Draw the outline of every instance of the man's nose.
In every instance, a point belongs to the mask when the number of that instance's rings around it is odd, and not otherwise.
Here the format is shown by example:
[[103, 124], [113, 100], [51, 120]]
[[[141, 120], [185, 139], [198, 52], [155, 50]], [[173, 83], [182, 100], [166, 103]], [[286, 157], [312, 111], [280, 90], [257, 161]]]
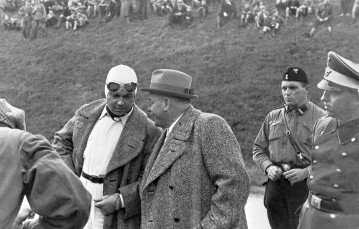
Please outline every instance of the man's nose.
[[123, 105], [124, 103], [123, 99], [121, 96], [117, 101], [118, 106], [119, 105]]
[[330, 92], [326, 91], [324, 91], [322, 96], [321, 97], [321, 101], [328, 101], [329, 99]]

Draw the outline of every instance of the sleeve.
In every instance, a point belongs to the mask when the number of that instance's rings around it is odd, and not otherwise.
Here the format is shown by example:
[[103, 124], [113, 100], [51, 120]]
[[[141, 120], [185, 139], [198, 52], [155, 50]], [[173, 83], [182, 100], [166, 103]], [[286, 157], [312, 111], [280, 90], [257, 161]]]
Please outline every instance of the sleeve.
[[59, 228], [74, 229], [82, 228], [87, 222], [90, 210], [91, 196], [86, 190], [79, 179], [76, 176], [64, 163], [51, 147], [48, 141], [43, 136], [36, 136], [28, 134], [21, 149], [21, 160], [23, 165], [22, 176], [24, 187], [24, 192], [33, 211], [40, 215], [39, 224], [42, 228], [51, 229]]
[[204, 163], [209, 176], [212, 182], [217, 188], [211, 199], [211, 206], [209, 211], [201, 222], [202, 228], [207, 229], [232, 228], [245, 228], [245, 212], [244, 207], [249, 196], [250, 184], [250, 180], [244, 165], [241, 150], [239, 144], [230, 127], [222, 118], [216, 116], [213, 118], [209, 118], [203, 126], [203, 130], [199, 133], [201, 137], [201, 147]]
[[120, 188], [119, 191], [123, 198], [124, 202], [125, 214], [125, 218], [129, 218], [133, 216], [141, 213], [141, 207], [139, 192], [139, 186], [142, 179], [143, 173], [149, 157], [152, 151], [154, 146], [158, 140], [162, 132], [160, 128], [155, 127], [153, 124], [149, 124], [147, 128], [148, 131], [143, 148], [143, 157], [141, 163], [139, 179], [135, 182]]
[[75, 173], [76, 173], [75, 167], [73, 161], [73, 143], [72, 139], [73, 135], [74, 123], [75, 117], [73, 117], [73, 118], [69, 120], [61, 130], [55, 133], [54, 138], [52, 145], [52, 146], [55, 150], [61, 157], [64, 161], [67, 166]]
[[269, 143], [268, 137], [269, 135], [269, 115], [267, 115], [267, 116], [261, 127], [253, 145], [253, 152], [252, 150], [253, 155], [253, 159], [256, 164], [261, 167], [261, 169], [265, 172], [266, 168], [270, 165], [272, 164], [272, 162], [270, 158], [268, 149]]

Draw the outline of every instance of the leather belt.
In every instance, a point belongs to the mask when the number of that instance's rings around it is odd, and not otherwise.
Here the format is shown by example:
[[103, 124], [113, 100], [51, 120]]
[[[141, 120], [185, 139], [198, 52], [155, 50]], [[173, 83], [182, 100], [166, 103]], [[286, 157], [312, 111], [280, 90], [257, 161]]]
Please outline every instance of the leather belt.
[[342, 210], [338, 203], [333, 201], [327, 200], [322, 199], [315, 195], [311, 193], [310, 192], [308, 198], [310, 205], [319, 210], [325, 211], [328, 212], [342, 212]]
[[102, 177], [89, 175], [82, 171], [82, 177], [83, 177], [88, 180], [92, 182], [93, 183], [95, 183], [102, 184], [104, 180], [104, 178]]

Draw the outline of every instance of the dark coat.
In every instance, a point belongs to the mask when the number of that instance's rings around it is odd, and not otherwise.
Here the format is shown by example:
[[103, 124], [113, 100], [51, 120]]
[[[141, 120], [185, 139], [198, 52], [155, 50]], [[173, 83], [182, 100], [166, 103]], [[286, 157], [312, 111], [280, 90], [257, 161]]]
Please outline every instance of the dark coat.
[[221, 229], [247, 228], [247, 224], [244, 207], [248, 198], [250, 185], [249, 178], [244, 166], [240, 147], [232, 131], [223, 118], [213, 114], [203, 113], [190, 106], [176, 124], [161, 148], [165, 135], [161, 136], [148, 161], [140, 188], [142, 219], [142, 229], [176, 228], [185, 229], [202, 228]]
[[[107, 168], [106, 174], [104, 178], [104, 184], [103, 195], [110, 195], [115, 193], [119, 190], [124, 200], [125, 207], [108, 216], [105, 217], [104, 228], [119, 229], [136, 228], [140, 228], [140, 199], [138, 191], [140, 180], [148, 158], [161, 132], [159, 128], [155, 127], [153, 122], [147, 118], [146, 114], [134, 104], [133, 110], [124, 127], [120, 138], [116, 146]], [[83, 160], [83, 154], [85, 150], [89, 136], [93, 128], [101, 114], [106, 104], [106, 100], [102, 99], [85, 105], [81, 107], [62, 129], [55, 134], [53, 146], [69, 167], [79, 176], [81, 175]]]

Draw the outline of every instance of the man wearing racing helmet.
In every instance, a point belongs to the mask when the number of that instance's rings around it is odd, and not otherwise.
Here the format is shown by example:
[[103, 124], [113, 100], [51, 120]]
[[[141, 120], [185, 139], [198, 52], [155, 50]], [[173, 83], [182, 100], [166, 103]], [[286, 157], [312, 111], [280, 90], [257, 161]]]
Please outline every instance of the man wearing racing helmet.
[[154, 145], [161, 133], [160, 128], [156, 127], [143, 111], [134, 104], [137, 91], [137, 76], [133, 69], [124, 65], [119, 65], [112, 68], [107, 75], [105, 90], [106, 99], [101, 99], [82, 106], [60, 131], [55, 133], [53, 145], [54, 148], [73, 172], [79, 176], [84, 185], [91, 194], [93, 199], [90, 217], [85, 229], [122, 228], [140, 228], [140, 199], [138, 191], [138, 187], [145, 165]]

